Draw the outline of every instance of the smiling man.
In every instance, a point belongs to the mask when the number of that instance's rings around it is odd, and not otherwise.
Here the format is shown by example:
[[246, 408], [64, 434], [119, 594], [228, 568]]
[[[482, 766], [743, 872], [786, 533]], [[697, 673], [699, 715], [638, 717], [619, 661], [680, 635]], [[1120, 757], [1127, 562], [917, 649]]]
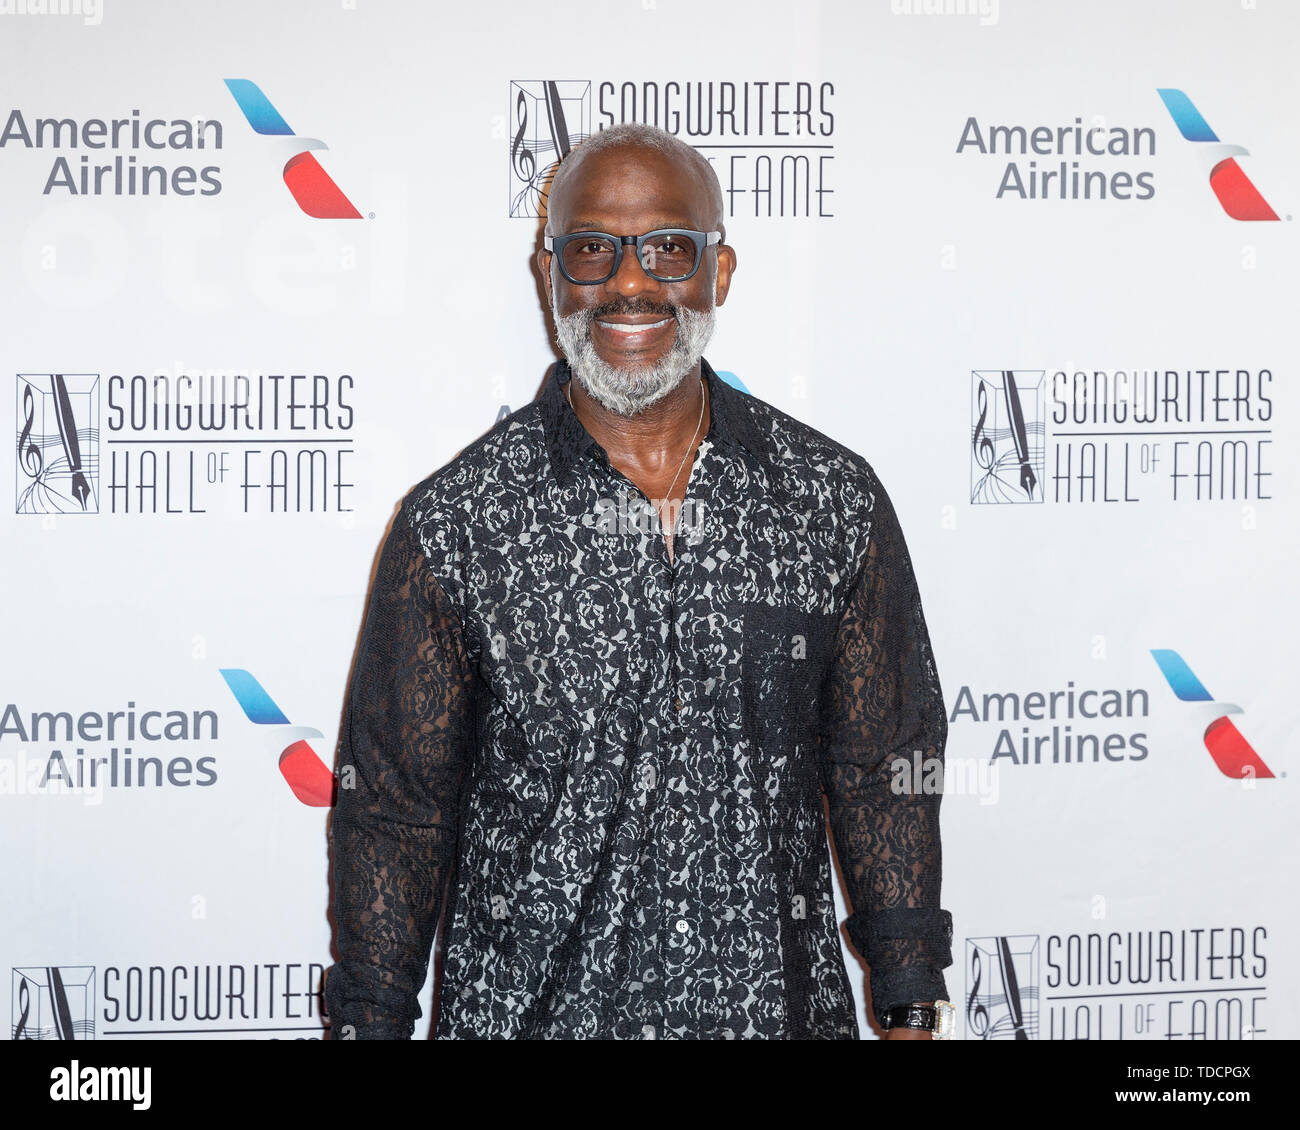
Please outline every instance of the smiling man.
[[951, 1019], [942, 970], [950, 963], [951, 919], [940, 907], [939, 795], [894, 789], [893, 760], [944, 756], [945, 709], [910, 559], [890, 500], [865, 460], [788, 415], [723, 383], [702, 356], [735, 271], [717, 178], [699, 153], [659, 129], [621, 125], [593, 136], [563, 161], [551, 185], [544, 245], [537, 258], [564, 355], [535, 402], [512, 415], [405, 496], [382, 551], [346, 705], [333, 840], [338, 957], [325, 992], [335, 1038], [409, 1038], [421, 1013], [417, 998], [445, 902], [444, 960], [436, 1035], [441, 1038], [858, 1038], [858, 1026], [836, 920], [826, 814], [852, 910], [845, 928], [870, 970], [874, 1014], [891, 1039], [946, 1035]]

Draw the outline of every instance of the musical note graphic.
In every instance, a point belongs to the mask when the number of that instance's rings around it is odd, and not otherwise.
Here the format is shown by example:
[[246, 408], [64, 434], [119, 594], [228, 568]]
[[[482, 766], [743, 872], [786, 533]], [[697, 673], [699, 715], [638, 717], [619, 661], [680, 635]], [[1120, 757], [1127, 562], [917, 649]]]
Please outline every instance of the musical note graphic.
[[519, 178], [527, 182], [531, 183], [536, 172], [536, 160], [532, 151], [523, 144], [528, 124], [528, 99], [521, 90], [517, 97], [515, 106], [518, 128], [512, 143], [511, 154], [512, 167]]
[[20, 374], [18, 416], [22, 426], [17, 441], [16, 512], [22, 514], [96, 513], [98, 509], [99, 431], [98, 375]]
[[979, 382], [976, 393], [979, 416], [973, 432], [972, 446], [975, 460], [980, 467], [987, 471], [993, 468], [996, 456], [994, 444], [984, 431], [989, 409], [987, 386], [984, 382]]
[[1045, 424], [1043, 418], [1044, 375], [1042, 371], [999, 371], [972, 372], [973, 388], [971, 446], [972, 472], [971, 503], [1042, 502]]
[[1038, 964], [1039, 942], [1037, 935], [1022, 935], [967, 939], [969, 983], [965, 1009], [968, 1029], [972, 1036], [981, 1039], [1005, 1039], [1026, 1040], [1038, 1037]]
[[545, 214], [545, 198], [559, 162], [578, 144], [587, 138], [590, 113], [590, 83], [585, 81], [512, 82], [511, 87], [511, 116], [512, 128], [510, 149], [511, 191], [510, 216], [540, 217]]
[[966, 1012], [968, 1024], [973, 1034], [981, 1038], [986, 1038], [990, 1027], [989, 1013], [979, 996], [979, 989], [981, 985], [983, 965], [981, 951], [974, 947], [971, 951], [971, 988], [966, 1001]]
[[11, 1038], [15, 1040], [32, 1038], [26, 1035], [31, 1006], [29, 983], [24, 979], [19, 981], [18, 1000], [20, 1015], [14, 1027]]
[[11, 1038], [15, 1040], [83, 1040], [95, 1038], [94, 1006], [95, 968], [90, 966], [63, 967], [45, 966], [12, 969], [16, 989], [13, 997], [15, 1013], [11, 1029]]
[[35, 413], [35, 400], [30, 385], [25, 385], [22, 391], [24, 424], [19, 440], [19, 453], [20, 469], [31, 478], [39, 478], [42, 472], [44, 463], [40, 447], [30, 440]]

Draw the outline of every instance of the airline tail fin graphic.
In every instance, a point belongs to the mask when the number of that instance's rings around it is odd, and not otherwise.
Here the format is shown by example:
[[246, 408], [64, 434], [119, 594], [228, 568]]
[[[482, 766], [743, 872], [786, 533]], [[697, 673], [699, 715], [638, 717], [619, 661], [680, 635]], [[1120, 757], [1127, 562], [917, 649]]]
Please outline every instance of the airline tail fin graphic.
[[1153, 649], [1151, 653], [1176, 696], [1183, 702], [1207, 704], [1205, 711], [1211, 718], [1202, 738], [1218, 769], [1226, 776], [1239, 780], [1243, 778], [1271, 778], [1275, 776], [1227, 715], [1242, 712], [1239, 706], [1215, 701], [1178, 652], [1167, 649]]
[[[283, 169], [283, 180], [302, 211], [314, 219], [358, 219], [362, 216], [308, 150], [325, 147], [324, 143], [313, 139], [301, 138], [302, 148], [289, 158]], [[225, 79], [225, 83], [252, 128], [261, 135], [295, 138], [294, 132], [259, 87], [248, 79]]]
[[1235, 160], [1235, 156], [1248, 155], [1248, 151], [1240, 146], [1223, 144], [1203, 116], [1183, 91], [1175, 88], [1159, 88], [1157, 91], [1182, 135], [1188, 141], [1211, 144], [1207, 152], [1211, 160], [1210, 185], [1226, 214], [1234, 219], [1245, 221], [1275, 221], [1280, 219]]
[[[331, 807], [335, 798], [335, 778], [305, 738], [322, 736], [319, 731], [310, 728], [290, 726], [289, 734], [299, 738], [282, 751], [278, 764], [282, 775], [299, 801], [313, 807]], [[220, 669], [220, 673], [249, 720], [258, 725], [289, 725], [289, 720], [255, 677], [245, 669]]]

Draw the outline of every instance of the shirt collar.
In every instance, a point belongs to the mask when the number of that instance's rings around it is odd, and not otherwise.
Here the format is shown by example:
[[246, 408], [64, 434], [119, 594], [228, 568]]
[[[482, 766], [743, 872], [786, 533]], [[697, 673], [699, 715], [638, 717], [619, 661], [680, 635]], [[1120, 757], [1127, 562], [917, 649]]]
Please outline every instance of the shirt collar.
[[[604, 452], [574, 414], [568, 402], [566, 384], [573, 377], [567, 361], [562, 359], [554, 366], [539, 397], [540, 410], [553, 474], [560, 480], [591, 449]], [[729, 385], [719, 377], [706, 360], [701, 359], [701, 370], [708, 387], [710, 412], [710, 427], [706, 438], [715, 444], [726, 447], [741, 447], [758, 457], [770, 455], [769, 442], [755, 420], [749, 403], [750, 397]]]

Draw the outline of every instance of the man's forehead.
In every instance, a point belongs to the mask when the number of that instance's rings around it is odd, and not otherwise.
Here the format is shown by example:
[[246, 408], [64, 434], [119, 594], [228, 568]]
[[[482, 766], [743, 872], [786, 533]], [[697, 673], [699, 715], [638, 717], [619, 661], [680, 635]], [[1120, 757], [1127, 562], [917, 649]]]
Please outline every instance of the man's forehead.
[[629, 146], [602, 151], [583, 160], [568, 172], [548, 202], [548, 213], [555, 222], [573, 230], [588, 226], [598, 218], [624, 216], [648, 219], [652, 227], [702, 223], [709, 206], [709, 198], [695, 170], [683, 162], [656, 151]]

